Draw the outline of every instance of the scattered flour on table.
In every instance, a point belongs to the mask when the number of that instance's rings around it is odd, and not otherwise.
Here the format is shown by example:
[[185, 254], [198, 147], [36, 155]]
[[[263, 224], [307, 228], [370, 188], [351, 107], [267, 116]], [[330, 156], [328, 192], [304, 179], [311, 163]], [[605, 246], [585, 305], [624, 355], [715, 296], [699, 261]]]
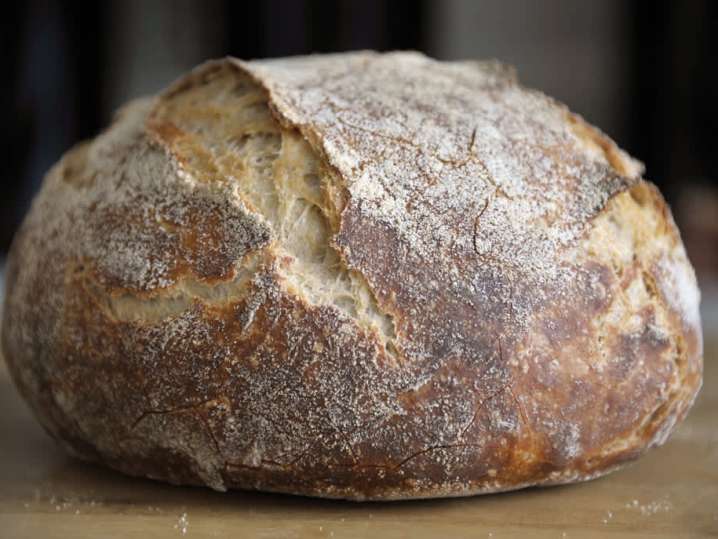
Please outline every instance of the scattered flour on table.
[[173, 527], [178, 530], [183, 536], [188, 532], [189, 522], [188, 517], [186, 511], [179, 516], [177, 523]]
[[638, 511], [643, 516], [650, 516], [660, 512], [667, 512], [673, 509], [673, 503], [666, 497], [662, 499], [655, 500], [641, 504], [636, 498], [626, 504], [624, 508]]

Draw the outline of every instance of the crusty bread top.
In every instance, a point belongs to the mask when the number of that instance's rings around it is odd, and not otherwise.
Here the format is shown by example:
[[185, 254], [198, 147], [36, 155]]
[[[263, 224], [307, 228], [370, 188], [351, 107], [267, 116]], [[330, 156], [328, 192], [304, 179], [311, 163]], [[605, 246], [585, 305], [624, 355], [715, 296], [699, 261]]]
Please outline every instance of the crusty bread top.
[[[634, 183], [643, 168], [601, 134], [545, 95], [519, 87], [511, 70], [496, 63], [441, 63], [415, 53], [358, 53], [237, 64], [256, 77], [269, 90], [271, 105], [286, 125], [298, 128], [340, 173], [349, 195], [341, 231], [335, 239], [351, 265], [383, 275], [388, 268], [380, 261], [391, 253], [375, 250], [352, 253], [351, 236], [358, 234], [357, 222], [368, 220], [387, 230], [419, 260], [431, 265], [436, 274], [468, 281], [473, 293], [511, 307], [511, 325], [525, 326], [530, 313], [545, 301], [554, 283], [576, 279], [571, 267], [562, 263], [589, 221], [611, 197]], [[488, 284], [481, 274], [486, 271], [500, 272], [502, 283], [492, 290], [479, 290]], [[431, 297], [448, 283], [417, 283], [424, 297]], [[529, 294], [513, 294], [515, 286], [530, 290]], [[482, 266], [482, 272], [472, 272], [472, 265]], [[403, 272], [394, 279], [411, 278]]]
[[[135, 473], [149, 473], [124, 457], [169, 447], [196, 462], [193, 473], [216, 489], [252, 471], [263, 488], [352, 497], [395, 497], [477, 492], [590, 476], [663, 440], [689, 407], [700, 383], [701, 336], [696, 281], [667, 207], [654, 187], [640, 179], [641, 167], [601, 133], [546, 96], [519, 86], [511, 71], [495, 63], [440, 63], [415, 53], [360, 53], [253, 62], [230, 59], [204, 64], [156, 98], [131, 103], [107, 132], [73, 150], [52, 170], [16, 242], [8, 276], [13, 285], [3, 331], [4, 346], [18, 362], [18, 377], [49, 429], [63, 439], [89, 440], [113, 465]], [[309, 484], [325, 468], [337, 484]], [[282, 472], [290, 479], [265, 486]], [[407, 494], [406, 472], [417, 492]]]

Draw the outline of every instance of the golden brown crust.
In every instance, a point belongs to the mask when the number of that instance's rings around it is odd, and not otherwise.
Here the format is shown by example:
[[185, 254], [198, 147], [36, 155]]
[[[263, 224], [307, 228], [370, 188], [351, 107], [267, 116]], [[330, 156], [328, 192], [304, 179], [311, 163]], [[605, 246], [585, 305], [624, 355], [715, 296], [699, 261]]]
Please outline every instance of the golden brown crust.
[[216, 488], [245, 488], [360, 500], [465, 495], [589, 479], [610, 470], [664, 440], [688, 410], [700, 386], [702, 346], [695, 279], [669, 211], [657, 189], [638, 177], [642, 168], [602, 134], [548, 98], [519, 86], [509, 72], [494, 64], [442, 64], [412, 53], [344, 55], [244, 63], [231, 59], [202, 66], [155, 99], [131, 104], [104, 135], [73, 150], [53, 169], [15, 241], [9, 263], [2, 346], [16, 382], [47, 430], [75, 454], [135, 475]]

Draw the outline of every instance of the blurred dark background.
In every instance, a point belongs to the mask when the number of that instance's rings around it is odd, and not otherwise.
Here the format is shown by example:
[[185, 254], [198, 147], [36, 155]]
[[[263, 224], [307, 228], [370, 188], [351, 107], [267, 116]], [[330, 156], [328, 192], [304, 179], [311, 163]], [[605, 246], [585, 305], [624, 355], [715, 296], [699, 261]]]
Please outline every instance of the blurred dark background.
[[517, 66], [522, 81], [561, 100], [602, 129], [647, 166], [646, 177], [658, 184], [674, 208], [690, 253], [702, 279], [716, 280], [718, 273], [718, 69], [716, 40], [718, 3], [710, 0], [667, 2], [611, 0], [582, 1], [568, 0], [445, 0], [274, 0], [247, 2], [224, 0], [111, 0], [103, 2], [59, 2], [32, 0], [4, 5], [0, 52], [3, 62], [2, 104], [6, 119], [1, 133], [3, 196], [0, 200], [0, 259], [6, 253], [13, 234], [45, 172], [72, 144], [94, 135], [109, 122], [115, 109], [128, 99], [159, 90], [183, 72], [205, 59], [226, 55], [253, 58], [359, 49], [417, 49], [442, 59], [494, 57]]

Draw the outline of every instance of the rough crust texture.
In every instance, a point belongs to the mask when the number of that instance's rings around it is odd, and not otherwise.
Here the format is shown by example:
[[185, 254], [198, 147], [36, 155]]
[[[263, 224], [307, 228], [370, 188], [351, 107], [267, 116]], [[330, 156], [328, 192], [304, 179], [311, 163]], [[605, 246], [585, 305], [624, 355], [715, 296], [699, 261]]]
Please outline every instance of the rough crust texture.
[[14, 242], [9, 264], [1, 344], [15, 381], [46, 429], [74, 455], [132, 474], [180, 483], [364, 500], [458, 496], [589, 479], [601, 475], [664, 441], [692, 404], [701, 383], [702, 344], [695, 277], [666, 204], [655, 187], [640, 178], [641, 167], [601, 133], [546, 96], [519, 86], [511, 71], [495, 63], [440, 63], [415, 53], [362, 53], [244, 63], [231, 58], [202, 65], [158, 97], [129, 104], [105, 133], [69, 152], [50, 172]]

